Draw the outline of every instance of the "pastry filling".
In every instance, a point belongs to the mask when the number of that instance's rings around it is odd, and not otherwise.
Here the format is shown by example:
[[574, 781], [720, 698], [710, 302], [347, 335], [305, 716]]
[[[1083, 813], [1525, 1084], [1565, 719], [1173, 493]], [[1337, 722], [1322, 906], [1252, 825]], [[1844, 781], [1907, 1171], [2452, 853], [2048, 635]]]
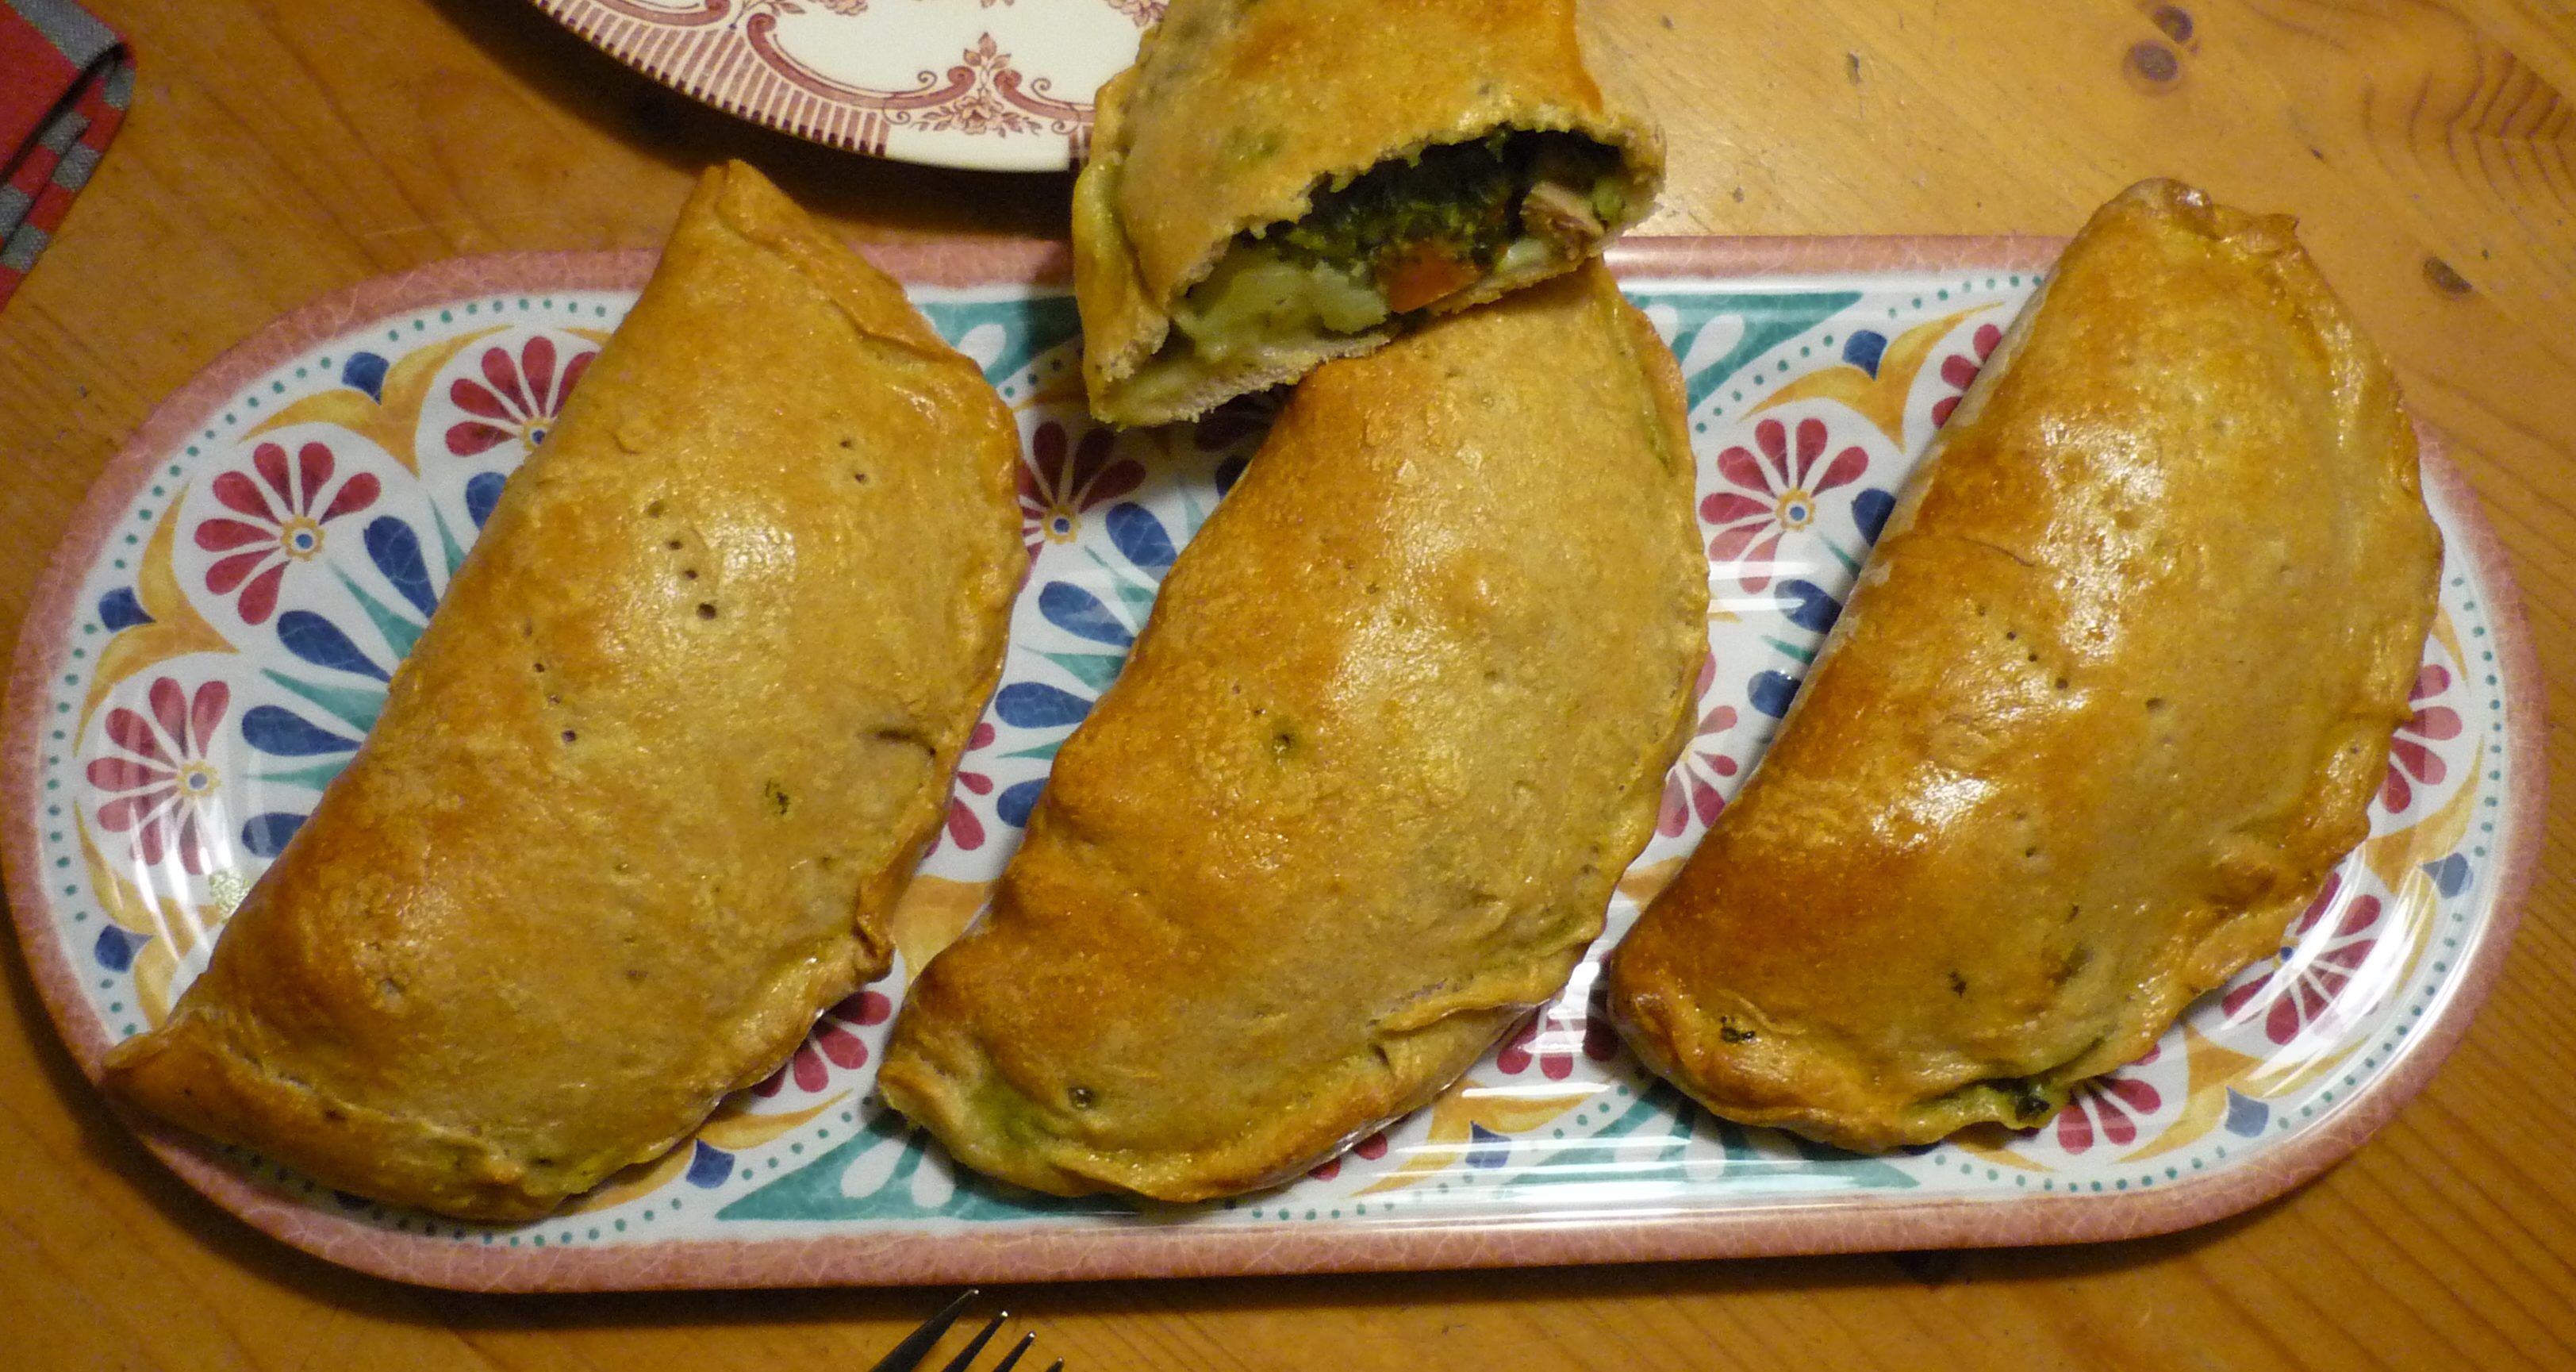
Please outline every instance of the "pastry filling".
[[1478, 141], [1427, 147], [1354, 176], [1332, 178], [1316, 191], [1308, 215], [1241, 233], [1223, 258], [1172, 310], [1176, 329], [1155, 363], [1169, 365], [1185, 353], [1210, 370], [1277, 343], [1362, 334], [1427, 308], [1496, 274], [1537, 276], [1588, 257], [1627, 208], [1631, 191], [1615, 150], [1573, 133], [1498, 131]]

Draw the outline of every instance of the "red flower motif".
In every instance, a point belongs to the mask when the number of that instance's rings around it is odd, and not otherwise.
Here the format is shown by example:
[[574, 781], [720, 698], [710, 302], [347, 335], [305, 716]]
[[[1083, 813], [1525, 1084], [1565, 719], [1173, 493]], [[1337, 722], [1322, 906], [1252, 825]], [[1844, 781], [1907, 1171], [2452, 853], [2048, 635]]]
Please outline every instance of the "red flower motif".
[[218, 596], [240, 592], [238, 608], [246, 623], [261, 624], [274, 612], [287, 567], [319, 557], [326, 542], [325, 524], [373, 505], [381, 491], [377, 477], [364, 471], [347, 477], [317, 514], [313, 510], [332, 481], [336, 463], [328, 445], [307, 441], [290, 463], [282, 445], [261, 442], [254, 449], [252, 466], [259, 480], [237, 469], [216, 475], [210, 489], [217, 502], [243, 518], [216, 517], [200, 522], [192, 538], [199, 549], [222, 554], [206, 571], [206, 587]]
[[1944, 426], [2000, 341], [2002, 332], [1993, 324], [1978, 326], [1972, 337], [1973, 359], [1965, 354], [1954, 354], [1944, 359], [1940, 369], [1941, 378], [1954, 392], [1936, 402], [1930, 413], [1935, 428]]
[[828, 1008], [788, 1062], [753, 1088], [754, 1094], [764, 1098], [776, 1097], [791, 1078], [799, 1091], [811, 1094], [829, 1086], [831, 1065], [853, 1071], [869, 1061], [869, 1048], [853, 1028], [880, 1025], [893, 1013], [890, 998], [873, 989], [864, 989]]
[[[1390, 1147], [1382, 1129], [1370, 1135], [1349, 1150], [1350, 1155], [1373, 1161], [1384, 1157]], [[1342, 1165], [1342, 1158], [1337, 1156], [1310, 1170], [1308, 1175], [1317, 1180], [1329, 1180], [1338, 1175]]]
[[2460, 736], [2463, 724], [2457, 711], [2448, 706], [2423, 703], [2446, 693], [2454, 681], [2449, 671], [2440, 665], [2428, 665], [2421, 668], [2410, 692], [2410, 702], [2415, 705], [2413, 716], [2396, 730], [2390, 744], [2389, 765], [2381, 790], [2382, 805], [2392, 813], [2403, 813], [2414, 799], [2414, 785], [2437, 786], [2447, 778], [2447, 765], [2426, 743], [2446, 741]]
[[[2079, 1084], [2066, 1107], [2051, 1122], [2061, 1148], [2072, 1155], [2090, 1150], [2099, 1135], [2115, 1146], [2128, 1146], [2139, 1137], [2138, 1121], [2162, 1107], [2161, 1093], [2151, 1083], [2116, 1073]], [[2161, 1045], [2129, 1065], [2142, 1066], [2158, 1060]]]
[[[948, 811], [941, 833], [935, 836], [930, 851], [935, 851], [941, 842], [950, 842], [963, 851], [972, 851], [981, 847], [988, 837], [983, 825], [963, 799], [952, 794]], [[990, 794], [995, 786], [989, 775], [961, 767], [957, 779], [957, 785], [978, 796]], [[990, 722], [979, 722], [971, 734], [965, 751], [969, 754], [993, 744], [997, 734]]]
[[90, 760], [85, 773], [91, 784], [116, 795], [98, 808], [98, 822], [107, 831], [131, 833], [137, 855], [147, 865], [159, 865], [173, 850], [189, 875], [205, 875], [212, 855], [206, 832], [210, 821], [200, 815], [220, 788], [220, 775], [204, 760], [229, 704], [229, 688], [220, 681], [203, 683], [191, 697], [174, 678], [156, 678], [147, 689], [148, 716], [120, 706], [109, 711], [104, 734], [116, 754]]
[[1798, 421], [1794, 456], [1790, 451], [1788, 429], [1775, 418], [1758, 422], [1753, 435], [1761, 456], [1740, 446], [1726, 448], [1716, 461], [1720, 477], [1740, 490], [1712, 492], [1700, 505], [1701, 520], [1719, 529], [1708, 548], [1712, 562], [1744, 561], [1744, 589], [1758, 592], [1769, 585], [1772, 560], [1787, 533], [1805, 529], [1815, 520], [1817, 495], [1860, 478], [1869, 461], [1861, 447], [1847, 447], [1819, 472], [1815, 466], [1828, 444], [1825, 422], [1811, 418]]
[[1143, 482], [1144, 470], [1134, 459], [1113, 458], [1114, 432], [1106, 427], [1091, 427], [1072, 448], [1068, 463], [1068, 441], [1063, 424], [1049, 419], [1037, 427], [1019, 471], [1019, 497], [1022, 510], [1024, 539], [1032, 561], [1045, 542], [1068, 543], [1079, 534], [1081, 513], [1133, 491]]
[[[2265, 1037], [2275, 1044], [2287, 1045], [2307, 1026], [2323, 1017], [2368, 959], [2380, 937], [2385, 905], [2377, 895], [2366, 895], [2352, 901], [2318, 952], [2277, 991], [2264, 1018]], [[2292, 964], [2294, 951], [2333, 907], [2343, 882], [2338, 871], [2290, 929], [2277, 967], [2228, 993], [2222, 1000], [2222, 1009], [2232, 1019], [2263, 996]]]
[[1527, 1017], [1505, 1041], [1496, 1058], [1497, 1069], [1508, 1075], [1521, 1075], [1534, 1064], [1548, 1080], [1565, 1080], [1573, 1074], [1576, 1052], [1593, 1062], [1606, 1062], [1616, 1055], [1618, 1044], [1606, 1010], [1606, 986], [1596, 984], [1587, 1002], [1586, 1012], [1569, 1019], [1561, 1013], [1562, 1004], [1553, 1004]]
[[475, 456], [507, 441], [518, 440], [531, 450], [543, 442], [563, 404], [597, 354], [595, 349], [576, 354], [558, 373], [556, 343], [541, 334], [527, 340], [514, 358], [504, 346], [487, 346], [479, 360], [483, 382], [460, 377], [450, 385], [451, 403], [475, 418], [452, 425], [444, 437], [450, 453], [460, 457]]
[[[1694, 814], [1702, 825], [1712, 824], [1727, 803], [1717, 787], [1741, 771], [1741, 763], [1723, 753], [1715, 742], [1739, 722], [1738, 712], [1730, 705], [1721, 704], [1702, 715], [1693, 738], [1667, 777], [1658, 817], [1658, 832], [1670, 838], [1685, 832]], [[1713, 654], [1704, 655], [1693, 697], [1704, 700], [1714, 681], [1716, 668]]]

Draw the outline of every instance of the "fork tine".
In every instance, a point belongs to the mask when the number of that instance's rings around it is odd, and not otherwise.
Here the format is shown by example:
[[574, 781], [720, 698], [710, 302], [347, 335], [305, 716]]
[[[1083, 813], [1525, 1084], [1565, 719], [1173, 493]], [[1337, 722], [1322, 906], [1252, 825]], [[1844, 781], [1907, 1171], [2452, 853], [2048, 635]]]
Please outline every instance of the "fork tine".
[[970, 1372], [976, 1358], [1007, 1318], [1007, 1311], [996, 1315], [977, 1333], [963, 1350], [944, 1367], [943, 1372]]
[[1046, 1372], [1064, 1372], [1065, 1364], [1064, 1359], [1058, 1358], [1046, 1369]]
[[1036, 1336], [1033, 1332], [1023, 1334], [1022, 1338], [994, 1367], [990, 1372], [1011, 1372], [1033, 1344]]
[[907, 1336], [867, 1372], [912, 1372], [920, 1367], [932, 1348], [980, 1293], [977, 1288], [968, 1288], [940, 1311]]

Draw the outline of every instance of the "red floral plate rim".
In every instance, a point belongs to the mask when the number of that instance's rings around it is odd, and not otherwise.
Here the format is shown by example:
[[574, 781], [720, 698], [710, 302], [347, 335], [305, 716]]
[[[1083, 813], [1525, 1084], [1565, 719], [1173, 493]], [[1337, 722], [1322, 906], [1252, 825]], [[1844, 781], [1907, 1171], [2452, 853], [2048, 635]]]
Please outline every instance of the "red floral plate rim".
[[609, 55], [675, 90], [721, 110], [822, 144], [902, 161], [979, 170], [1054, 172], [1080, 165], [1091, 137], [1094, 95], [1102, 82], [1132, 61], [1143, 28], [1162, 14], [1164, 0], [1049, 0], [1024, 10], [958, 0], [535, 0], [536, 7]]
[[[204, 1141], [153, 1120], [125, 1116], [126, 1125], [192, 1186], [267, 1234], [355, 1270], [428, 1285], [477, 1290], [593, 1290], [1229, 1275], [1538, 1265], [2098, 1241], [2165, 1233], [2222, 1218], [2289, 1191], [2356, 1149], [2418, 1092], [2461, 1037], [2499, 975], [2536, 868], [2545, 808], [2540, 676], [2521, 600], [2504, 550], [2438, 435], [2423, 428], [2425, 478], [2467, 532], [2448, 551], [2472, 565], [2487, 591], [2511, 763], [2504, 828], [2494, 839], [2495, 903], [2444, 994], [2387, 1067], [2317, 1124], [2246, 1162], [2149, 1191], [2081, 1196], [1825, 1198], [1592, 1219], [1569, 1213], [1384, 1224], [1364, 1230], [1198, 1231], [1149, 1225], [1066, 1234], [992, 1225], [965, 1232], [845, 1233], [806, 1238], [684, 1239], [585, 1249], [490, 1249], [364, 1225], [262, 1190]], [[117, 521], [171, 451], [245, 382], [310, 346], [392, 313], [494, 291], [635, 289], [650, 272], [656, 254], [523, 253], [459, 259], [359, 284], [283, 316], [218, 358], [156, 409], [93, 484], [32, 598], [14, 660], [0, 761], [0, 843], [12, 911], [40, 993], [80, 1068], [95, 1081], [109, 1035], [84, 1009], [35, 868], [38, 740], [46, 682], [61, 670], [79, 586]], [[1925, 270], [2045, 270], [2064, 240], [2020, 237], [1629, 239], [1611, 252], [1621, 276], [1738, 279]], [[945, 286], [1060, 285], [1069, 278], [1070, 252], [1063, 243], [1008, 240], [871, 246], [870, 256], [909, 283]]]

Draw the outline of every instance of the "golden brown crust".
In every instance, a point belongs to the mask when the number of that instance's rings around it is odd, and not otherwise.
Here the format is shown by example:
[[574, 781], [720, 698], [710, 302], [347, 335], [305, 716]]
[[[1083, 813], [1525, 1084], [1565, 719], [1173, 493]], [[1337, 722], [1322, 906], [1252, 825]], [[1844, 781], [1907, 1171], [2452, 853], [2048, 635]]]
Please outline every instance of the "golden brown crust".
[[2172, 182], [2145, 182], [2106, 206], [2076, 241], [1925, 459], [1769, 756], [1684, 869], [1612, 958], [1610, 1007], [1639, 1055], [1719, 1114], [1862, 1149], [1926, 1142], [1978, 1121], [2035, 1124], [2077, 1082], [2140, 1056], [2190, 1001], [2272, 947], [2336, 860], [2360, 838], [2433, 610], [2440, 542], [2419, 494], [2415, 443], [2390, 374], [2295, 243], [2291, 221], [2224, 210]]
[[1612, 882], [1650, 835], [1662, 777], [1683, 736], [1691, 673], [1705, 647], [1706, 579], [1689, 505], [1692, 475], [1677, 367], [1649, 326], [1596, 264], [1307, 378], [1233, 492], [1176, 563], [1127, 668], [1065, 748], [990, 913], [913, 983], [878, 1080], [883, 1094], [976, 1169], [1054, 1193], [1123, 1189], [1173, 1201], [1244, 1191], [1284, 1179], [1437, 1093], [1530, 1007], [1555, 993], [1601, 925]]
[[951, 769], [1001, 663], [1009, 602], [1023, 567], [1014, 494], [1016, 426], [974, 364], [944, 346], [890, 280], [834, 242], [748, 166], [711, 171], [680, 220], [652, 283], [574, 395], [549, 441], [515, 476], [391, 691], [364, 748], [241, 907], [168, 1023], [111, 1053], [106, 1084], [126, 1100], [216, 1137], [249, 1145], [339, 1188], [476, 1219], [528, 1219], [685, 1136], [724, 1094], [770, 1071], [823, 1008], [886, 968], [890, 908], [942, 813]]
[[[1270, 350], [1171, 399], [1134, 396], [1127, 385], [1171, 332], [1171, 308], [1247, 229], [1303, 217], [1318, 185], [1434, 145], [1470, 141], [1499, 129], [1578, 132], [1618, 151], [1638, 192], [1610, 228], [1613, 235], [1645, 217], [1664, 173], [1661, 134], [1644, 115], [1605, 95], [1585, 64], [1569, 0], [1174, 0], [1129, 67], [1099, 92], [1091, 158], [1078, 179], [1073, 214], [1077, 291], [1085, 327], [1085, 371], [1094, 413], [1108, 423], [1149, 424], [1194, 416], [1230, 397], [1295, 379], [1329, 357], [1354, 355], [1384, 344], [1393, 327]], [[1542, 278], [1536, 273], [1494, 278], [1433, 308], [1453, 312]]]

